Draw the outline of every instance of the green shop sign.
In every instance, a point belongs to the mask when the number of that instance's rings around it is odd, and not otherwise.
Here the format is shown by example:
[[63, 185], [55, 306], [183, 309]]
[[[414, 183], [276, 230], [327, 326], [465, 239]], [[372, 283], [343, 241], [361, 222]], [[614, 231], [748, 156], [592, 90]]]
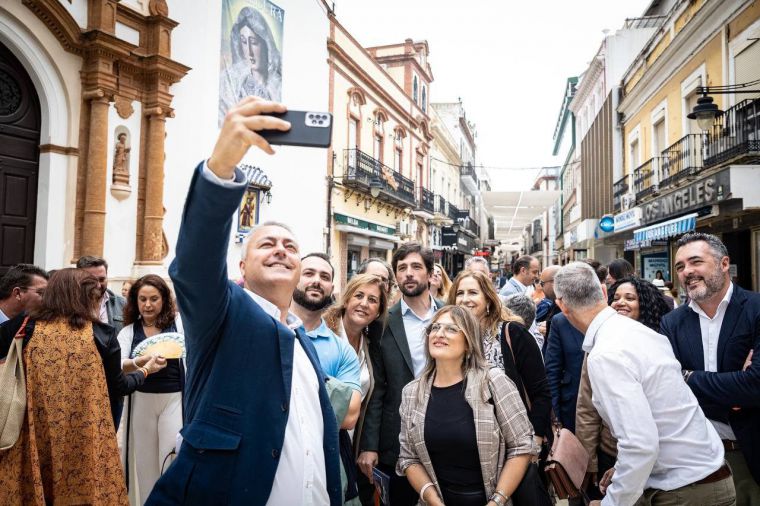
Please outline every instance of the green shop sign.
[[393, 235], [395, 232], [395, 228], [382, 225], [351, 217], [337, 213], [335, 213], [334, 218], [337, 223], [345, 224], [359, 228], [389, 235]]

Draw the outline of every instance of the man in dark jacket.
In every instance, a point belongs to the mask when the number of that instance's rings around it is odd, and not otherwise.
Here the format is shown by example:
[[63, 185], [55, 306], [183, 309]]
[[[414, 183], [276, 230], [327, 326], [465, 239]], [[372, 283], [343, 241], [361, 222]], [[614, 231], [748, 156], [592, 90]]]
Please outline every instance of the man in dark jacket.
[[[690, 301], [664, 316], [661, 325], [662, 331], [671, 342], [676, 357], [681, 363], [685, 380], [694, 393], [703, 411], [720, 436], [733, 474], [738, 504], [760, 504], [760, 295], [743, 289], [731, 282], [729, 271], [730, 261], [726, 247], [716, 236], [702, 233], [691, 233], [683, 236], [676, 244], [675, 269]], [[755, 358], [748, 364], [751, 351]]]
[[81, 256], [77, 262], [76, 267], [87, 271], [98, 279], [103, 294], [99, 308], [99, 317], [102, 323], [106, 323], [115, 328], [117, 336], [124, 325], [123, 311], [126, 301], [124, 297], [114, 294], [108, 287], [108, 264], [104, 258], [93, 256]]

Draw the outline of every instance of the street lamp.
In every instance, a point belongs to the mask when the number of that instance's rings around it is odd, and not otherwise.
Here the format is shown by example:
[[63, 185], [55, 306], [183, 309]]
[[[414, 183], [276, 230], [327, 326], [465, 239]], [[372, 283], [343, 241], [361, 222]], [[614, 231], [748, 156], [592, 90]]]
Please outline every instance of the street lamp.
[[370, 192], [373, 198], [377, 198], [383, 186], [380, 180], [377, 176], [374, 176], [371, 181], [369, 186], [370, 188]]
[[732, 85], [718, 86], [701, 86], [697, 87], [696, 92], [702, 95], [697, 101], [697, 103], [691, 113], [687, 114], [687, 118], [696, 120], [701, 130], [709, 130], [715, 120], [725, 113], [713, 103], [713, 98], [707, 95], [714, 94], [751, 93], [760, 93], [760, 89], [747, 89], [753, 86], [760, 86], [760, 79], [745, 83]]

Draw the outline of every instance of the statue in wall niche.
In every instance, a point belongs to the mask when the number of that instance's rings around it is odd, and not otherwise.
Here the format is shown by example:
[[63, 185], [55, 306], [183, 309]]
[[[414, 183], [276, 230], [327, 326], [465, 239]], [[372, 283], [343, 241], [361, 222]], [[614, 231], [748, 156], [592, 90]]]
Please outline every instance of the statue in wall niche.
[[111, 191], [112, 195], [119, 200], [123, 200], [129, 196], [131, 192], [130, 183], [130, 176], [129, 165], [131, 148], [127, 144], [128, 135], [124, 132], [117, 133], [117, 141], [114, 148], [113, 169]]
[[127, 134], [122, 132], [118, 134], [114, 151], [113, 170], [113, 184], [120, 184], [129, 185], [129, 157], [131, 148], [127, 146]]

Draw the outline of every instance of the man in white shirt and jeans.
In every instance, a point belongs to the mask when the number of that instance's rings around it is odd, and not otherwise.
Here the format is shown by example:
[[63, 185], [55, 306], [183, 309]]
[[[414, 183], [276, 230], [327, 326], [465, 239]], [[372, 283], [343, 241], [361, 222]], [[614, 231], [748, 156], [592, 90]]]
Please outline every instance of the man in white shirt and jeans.
[[593, 403], [618, 440], [618, 454], [613, 477], [603, 500], [591, 502], [608, 506], [654, 505], [706, 506], [735, 504], [735, 491], [729, 467], [724, 463], [724, 452], [719, 436], [700, 408], [695, 397], [683, 380], [680, 364], [675, 358], [668, 339], [632, 319], [619, 315], [607, 305], [604, 291], [594, 270], [585, 263], [573, 262], [562, 268], [555, 277], [555, 291], [558, 304], [573, 326], [585, 334], [583, 348], [588, 354], [588, 370], [593, 392]]

